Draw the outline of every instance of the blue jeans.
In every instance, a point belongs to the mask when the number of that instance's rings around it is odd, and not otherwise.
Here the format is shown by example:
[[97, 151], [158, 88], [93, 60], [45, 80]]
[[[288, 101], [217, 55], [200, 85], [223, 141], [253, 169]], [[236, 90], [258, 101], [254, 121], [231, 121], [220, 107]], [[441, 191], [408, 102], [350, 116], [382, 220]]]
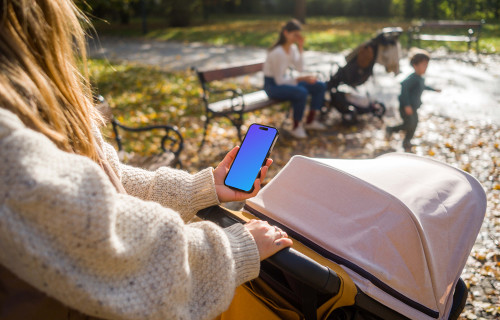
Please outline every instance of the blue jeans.
[[264, 89], [268, 96], [273, 99], [291, 101], [293, 109], [293, 114], [294, 120], [299, 121], [302, 119], [306, 105], [308, 95], [311, 94], [311, 105], [310, 103], [311, 110], [320, 110], [324, 103], [324, 99], [326, 88], [326, 84], [319, 81], [313, 84], [311, 84], [304, 82], [300, 82], [296, 85], [277, 85], [273, 77], [265, 77]]

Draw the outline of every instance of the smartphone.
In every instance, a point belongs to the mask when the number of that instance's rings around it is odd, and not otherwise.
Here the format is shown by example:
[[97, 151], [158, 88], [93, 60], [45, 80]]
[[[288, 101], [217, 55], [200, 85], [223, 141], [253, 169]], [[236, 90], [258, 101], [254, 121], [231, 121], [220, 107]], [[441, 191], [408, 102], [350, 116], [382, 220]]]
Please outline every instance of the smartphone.
[[254, 186], [254, 182], [259, 175], [261, 167], [264, 165], [278, 137], [279, 133], [277, 129], [273, 127], [253, 123], [249, 128], [244, 138], [242, 143], [225, 179], [224, 184], [229, 187], [238, 190], [249, 193], [253, 192]]

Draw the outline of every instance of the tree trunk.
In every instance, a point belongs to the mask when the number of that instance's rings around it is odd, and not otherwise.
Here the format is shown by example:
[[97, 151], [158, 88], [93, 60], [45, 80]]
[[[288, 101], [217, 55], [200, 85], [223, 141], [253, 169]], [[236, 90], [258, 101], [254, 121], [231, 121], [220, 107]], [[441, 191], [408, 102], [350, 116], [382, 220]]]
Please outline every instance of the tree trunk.
[[171, 3], [169, 19], [171, 27], [184, 27], [189, 25], [191, 21], [191, 6], [192, 0], [172, 0]]
[[306, 0], [295, 0], [295, 18], [297, 19], [304, 24], [306, 23]]
[[432, 0], [432, 18], [435, 19], [439, 19], [440, 17], [439, 6], [441, 2], [440, 0]]
[[404, 3], [404, 14], [405, 18], [410, 19], [414, 17], [414, 0], [405, 0]]
[[147, 34], [148, 33], [147, 18], [147, 7], [146, 0], [141, 0], [141, 8], [142, 26], [142, 30], [143, 34]]

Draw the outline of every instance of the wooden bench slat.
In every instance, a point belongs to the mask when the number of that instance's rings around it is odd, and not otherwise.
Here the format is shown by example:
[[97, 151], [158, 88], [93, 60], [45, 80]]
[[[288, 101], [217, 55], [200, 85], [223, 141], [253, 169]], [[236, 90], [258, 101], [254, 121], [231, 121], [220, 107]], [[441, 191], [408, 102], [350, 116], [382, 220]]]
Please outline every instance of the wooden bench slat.
[[263, 67], [263, 63], [257, 63], [249, 65], [233, 67], [222, 69], [213, 70], [207, 71], [198, 71], [198, 73], [202, 75], [205, 81], [208, 82], [226, 79], [254, 73], [261, 71]]
[[427, 22], [421, 23], [416, 25], [416, 27], [425, 28], [476, 28], [481, 27], [482, 23], [480, 22], [474, 22], [454, 21], [440, 21], [436, 22]]

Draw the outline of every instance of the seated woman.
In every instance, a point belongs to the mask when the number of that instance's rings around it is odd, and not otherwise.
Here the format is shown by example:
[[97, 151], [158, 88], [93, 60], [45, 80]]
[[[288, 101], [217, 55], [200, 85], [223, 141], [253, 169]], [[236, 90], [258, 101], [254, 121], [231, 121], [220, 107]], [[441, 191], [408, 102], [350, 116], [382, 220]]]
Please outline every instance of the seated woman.
[[[265, 78], [264, 89], [269, 97], [274, 99], [291, 101], [293, 109], [293, 118], [294, 122], [293, 129], [290, 133], [296, 138], [301, 139], [308, 137], [304, 129], [313, 130], [325, 130], [326, 126], [315, 119], [316, 111], [321, 109], [323, 105], [326, 86], [324, 82], [318, 81], [316, 77], [311, 75], [294, 78], [287, 74], [287, 69], [292, 66], [300, 72], [303, 72], [303, 52], [304, 38], [301, 34], [301, 24], [296, 20], [291, 20], [284, 25], [280, 33], [278, 41], [269, 49], [263, 69]], [[301, 123], [305, 109], [308, 95], [311, 95], [311, 101], [310, 108], [304, 127]]]
[[[259, 275], [260, 261], [292, 243], [285, 233], [264, 222], [254, 220], [245, 225], [237, 224], [223, 230], [211, 222], [191, 222], [198, 210], [225, 201], [241, 200], [255, 195], [259, 191], [261, 179], [256, 179], [254, 194], [237, 192], [224, 186], [223, 181], [238, 149], [233, 148], [216, 169], [208, 168], [194, 174], [163, 167], [153, 172], [121, 164], [113, 147], [104, 142], [98, 128], [103, 122], [92, 103], [88, 77], [77, 70], [86, 66], [84, 35], [79, 18], [84, 17], [70, 0], [3, 0], [0, 6], [0, 167], [0, 319], [89, 319], [86, 315], [108, 319], [212, 319], [229, 306], [237, 286]], [[262, 178], [272, 161], [268, 161], [261, 171]]]

